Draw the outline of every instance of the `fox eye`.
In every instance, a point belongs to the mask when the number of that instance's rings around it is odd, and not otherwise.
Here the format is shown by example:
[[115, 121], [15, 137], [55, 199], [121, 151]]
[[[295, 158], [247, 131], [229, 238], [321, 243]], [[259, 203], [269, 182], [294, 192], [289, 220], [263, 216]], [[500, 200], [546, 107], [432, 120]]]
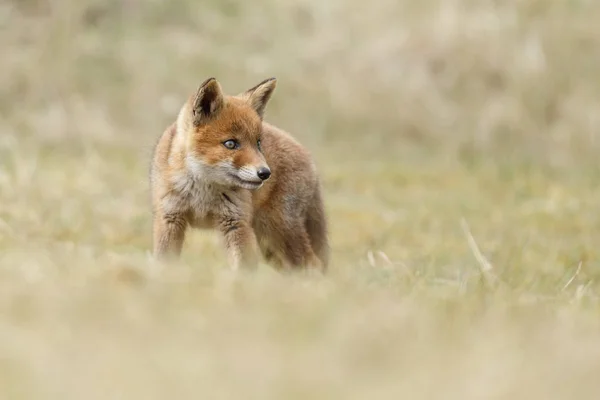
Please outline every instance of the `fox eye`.
[[239, 148], [239, 144], [236, 140], [232, 139], [231, 139], [224, 142], [223, 141], [223, 145], [227, 148], [231, 150]]
[[257, 142], [257, 146], [260, 151], [261, 149], [261, 142], [260, 138]]

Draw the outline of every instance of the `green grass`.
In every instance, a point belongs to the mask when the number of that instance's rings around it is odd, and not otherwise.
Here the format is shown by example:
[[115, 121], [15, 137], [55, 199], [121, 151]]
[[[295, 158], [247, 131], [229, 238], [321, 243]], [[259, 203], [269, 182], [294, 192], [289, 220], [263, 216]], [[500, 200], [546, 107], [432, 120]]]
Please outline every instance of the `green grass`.
[[[598, 165], [600, 110], [600, 5], [582, 1], [341, 1], [145, 1], [13, 0], [0, 3], [1, 74], [0, 79], [0, 397], [8, 399], [359, 399], [595, 399], [600, 389], [597, 376], [600, 369], [600, 169]], [[185, 97], [209, 76], [216, 76], [228, 93], [241, 91], [272, 75], [279, 83], [267, 111], [267, 119], [292, 133], [312, 151], [323, 178], [333, 260], [326, 277], [282, 275], [263, 265], [256, 274], [230, 275], [217, 235], [210, 232], [191, 232], [181, 262], [162, 266], [151, 260], [151, 221], [147, 175], [152, 148], [159, 134], [174, 118]]]

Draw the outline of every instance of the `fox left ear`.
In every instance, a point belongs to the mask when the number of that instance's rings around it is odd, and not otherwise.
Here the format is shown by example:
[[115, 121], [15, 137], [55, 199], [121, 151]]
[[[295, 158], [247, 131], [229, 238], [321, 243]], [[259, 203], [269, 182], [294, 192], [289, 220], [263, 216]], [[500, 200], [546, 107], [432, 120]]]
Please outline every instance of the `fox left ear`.
[[241, 94], [241, 97], [245, 99], [250, 105], [258, 114], [262, 119], [263, 117], [266, 106], [270, 99], [272, 94], [276, 87], [277, 82], [276, 78], [272, 77], [261, 82], [257, 85], [252, 88]]
[[194, 125], [198, 126], [205, 120], [214, 116], [221, 110], [224, 102], [224, 98], [221, 87], [217, 80], [214, 78], [209, 78], [201, 84], [195, 96], [192, 108]]

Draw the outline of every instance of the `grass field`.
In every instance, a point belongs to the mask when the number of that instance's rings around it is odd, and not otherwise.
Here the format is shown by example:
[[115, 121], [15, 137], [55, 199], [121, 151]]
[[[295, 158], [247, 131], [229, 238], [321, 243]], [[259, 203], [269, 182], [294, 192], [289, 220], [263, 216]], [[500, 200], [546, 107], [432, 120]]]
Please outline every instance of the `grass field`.
[[[0, 328], [0, 398], [5, 399], [416, 399], [597, 399], [600, 393], [600, 136], [600, 3], [581, 0], [480, 1], [458, 0], [298, 1], [168, 0], [3, 0], [0, 4]], [[189, 234], [181, 262], [162, 266], [151, 260], [151, 221], [147, 174], [152, 147], [188, 95], [207, 77], [215, 75], [229, 94], [241, 91], [272, 75], [279, 80], [265, 118], [291, 132], [312, 151], [323, 178], [333, 260], [325, 277], [280, 275], [264, 264], [256, 274], [231, 276], [217, 237], [208, 231]]]

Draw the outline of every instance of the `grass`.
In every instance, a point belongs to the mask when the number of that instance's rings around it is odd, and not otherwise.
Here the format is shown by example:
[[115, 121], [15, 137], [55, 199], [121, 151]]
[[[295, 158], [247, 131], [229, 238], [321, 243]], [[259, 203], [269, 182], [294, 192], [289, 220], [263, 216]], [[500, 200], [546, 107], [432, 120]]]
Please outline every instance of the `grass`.
[[[321, 399], [407, 398], [416, 399], [593, 399], [599, 391], [600, 350], [600, 212], [599, 127], [600, 5], [584, 1], [352, 1], [176, 1], [11, 0], [0, 4], [1, 45], [0, 112], [0, 397], [8, 399], [161, 399], [168, 398]], [[256, 274], [231, 276], [215, 234], [197, 231], [189, 235], [181, 262], [159, 266], [149, 257], [151, 227], [147, 173], [152, 146], [190, 92], [208, 76], [216, 76], [228, 92], [241, 91], [272, 75], [280, 80], [266, 118], [291, 132], [312, 151], [323, 178], [333, 254], [330, 273], [324, 277], [281, 275], [264, 266]]]

